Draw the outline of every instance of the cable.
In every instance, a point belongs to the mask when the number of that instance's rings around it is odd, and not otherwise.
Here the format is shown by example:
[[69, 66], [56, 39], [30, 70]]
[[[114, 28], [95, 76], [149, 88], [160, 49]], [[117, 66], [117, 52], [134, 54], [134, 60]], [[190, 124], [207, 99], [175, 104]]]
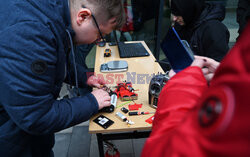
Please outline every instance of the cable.
[[77, 96], [79, 96], [78, 80], [77, 75], [78, 77], [77, 72], [76, 63], [75, 58], [74, 47], [72, 38], [70, 33], [68, 29], [66, 29], [66, 31], [69, 37], [70, 41], [71, 51], [72, 55], [73, 59], [72, 57], [74, 70], [75, 78], [75, 82], [77, 90]]

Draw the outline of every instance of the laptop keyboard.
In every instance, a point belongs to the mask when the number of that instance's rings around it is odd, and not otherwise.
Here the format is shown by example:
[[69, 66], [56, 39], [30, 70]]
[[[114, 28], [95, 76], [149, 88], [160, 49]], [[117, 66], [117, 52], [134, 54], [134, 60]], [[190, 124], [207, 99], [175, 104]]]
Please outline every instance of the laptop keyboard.
[[149, 56], [149, 54], [142, 44], [140, 43], [130, 43], [118, 42], [119, 54], [121, 58], [139, 57], [148, 56]]

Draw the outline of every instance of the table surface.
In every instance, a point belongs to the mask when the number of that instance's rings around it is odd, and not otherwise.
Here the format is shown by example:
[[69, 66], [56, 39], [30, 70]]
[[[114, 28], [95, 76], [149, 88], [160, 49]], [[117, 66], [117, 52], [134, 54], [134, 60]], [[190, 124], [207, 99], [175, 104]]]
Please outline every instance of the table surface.
[[[155, 62], [155, 58], [147, 46], [144, 41], [134, 41], [142, 43], [146, 49], [150, 54], [150, 56], [143, 57], [123, 58], [119, 58], [118, 50], [117, 46], [109, 46], [107, 42], [106, 47], [101, 47], [97, 46], [96, 52], [95, 67], [95, 74], [99, 77], [103, 77], [106, 82], [108, 87], [116, 86], [118, 83], [123, 81], [132, 82], [132, 86], [136, 91], [134, 92], [138, 94], [138, 99], [123, 106], [128, 109], [128, 105], [136, 103], [139, 104], [143, 104], [142, 107], [138, 111], [142, 112], [144, 111], [155, 112], [155, 109], [151, 107], [148, 102], [148, 94], [149, 84], [151, 79], [153, 75], [163, 71], [159, 64]], [[151, 130], [152, 125], [144, 122], [154, 114], [143, 115], [131, 116], [122, 112], [121, 109], [123, 107], [118, 107], [120, 105], [126, 102], [122, 101], [119, 98], [117, 102], [117, 108], [116, 108], [114, 112], [110, 113], [99, 113], [91, 117], [89, 124], [89, 133], [112, 133], [116, 132], [137, 131], [144, 131]], [[114, 60], [124, 60], [128, 62], [128, 72], [110, 73], [100, 73], [100, 65], [109, 61], [113, 61]], [[102, 114], [115, 122], [108, 129], [104, 129], [93, 121], [97, 117]], [[124, 122], [114, 114], [120, 112], [130, 120], [134, 122], [135, 124], [128, 126], [126, 122]], [[104, 51], [107, 47], [111, 49], [111, 57], [104, 57]]]

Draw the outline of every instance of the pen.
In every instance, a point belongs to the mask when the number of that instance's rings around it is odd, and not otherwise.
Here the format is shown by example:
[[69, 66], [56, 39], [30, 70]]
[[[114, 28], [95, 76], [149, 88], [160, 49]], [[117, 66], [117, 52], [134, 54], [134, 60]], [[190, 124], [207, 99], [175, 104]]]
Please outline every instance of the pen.
[[130, 115], [128, 116], [139, 115], [152, 114], [156, 113], [154, 112], [129, 112], [128, 114]]

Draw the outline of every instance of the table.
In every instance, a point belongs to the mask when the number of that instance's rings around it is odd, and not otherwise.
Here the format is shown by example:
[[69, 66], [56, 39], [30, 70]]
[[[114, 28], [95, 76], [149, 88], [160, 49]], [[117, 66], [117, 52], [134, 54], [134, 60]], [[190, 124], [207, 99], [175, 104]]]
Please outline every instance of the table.
[[[99, 77], [103, 77], [106, 82], [107, 82], [107, 86], [114, 86], [118, 83], [124, 81], [132, 82], [133, 89], [140, 91], [135, 91], [138, 95], [138, 100], [135, 100], [135, 103], [139, 104], [143, 104], [139, 111], [146, 111], [153, 112], [156, 110], [149, 106], [148, 99], [148, 90], [150, 81], [154, 74], [156, 75], [159, 72], [164, 72], [160, 66], [156, 61], [150, 50], [147, 46], [144, 41], [135, 41], [137, 42], [141, 42], [148, 52], [149, 52], [150, 56], [144, 57], [124, 58], [120, 58], [118, 52], [117, 46], [109, 46], [107, 43], [105, 47], [97, 47], [96, 51], [95, 70], [95, 74]], [[89, 125], [89, 133], [93, 134], [97, 134], [99, 153], [100, 157], [104, 157], [103, 141], [106, 140], [124, 139], [139, 138], [144, 138], [149, 136], [152, 125], [145, 122], [146, 119], [150, 118], [153, 114], [134, 116], [129, 116], [121, 111], [121, 107], [115, 109], [114, 113], [99, 113], [91, 117]], [[128, 63], [128, 72], [112, 73], [100, 73], [100, 65], [109, 61], [113, 61], [114, 60], [126, 60]], [[104, 129], [92, 121], [101, 114], [105, 116], [114, 121], [113, 125], [106, 129]], [[115, 115], [116, 112], [120, 112], [132, 121], [136, 124], [129, 126]], [[111, 57], [104, 57], [104, 52], [106, 48], [111, 48]], [[124, 103], [118, 98], [117, 105], [118, 106]], [[128, 108], [128, 104], [134, 104], [133, 102], [122, 106]]]

